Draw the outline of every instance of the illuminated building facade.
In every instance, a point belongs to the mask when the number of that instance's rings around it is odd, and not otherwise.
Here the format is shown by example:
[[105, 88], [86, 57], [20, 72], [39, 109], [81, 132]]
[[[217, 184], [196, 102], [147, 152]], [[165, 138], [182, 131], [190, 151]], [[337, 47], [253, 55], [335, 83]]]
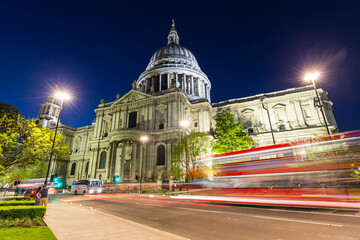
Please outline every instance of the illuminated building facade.
[[[194, 55], [186, 48], [179, 44], [179, 38], [174, 23], [168, 36], [168, 43], [153, 54], [146, 69], [137, 80], [132, 83], [132, 89], [122, 97], [118, 94], [112, 103], [102, 101], [95, 110], [97, 120], [91, 125], [77, 128], [61, 125], [61, 129], [71, 147], [70, 161], [61, 174], [65, 176], [68, 185], [74, 180], [84, 178], [99, 178], [107, 182], [112, 182], [114, 176], [120, 176], [120, 182], [138, 182], [140, 177], [141, 162], [143, 158], [143, 179], [147, 182], [155, 182], [159, 175], [166, 181], [170, 176], [172, 147], [177, 144], [184, 131], [179, 125], [180, 121], [185, 119], [190, 122], [189, 131], [209, 132], [215, 125], [215, 115], [225, 109], [231, 110], [237, 121], [242, 121], [245, 129], [254, 142], [254, 146], [261, 146], [273, 144], [273, 140], [270, 127], [272, 127], [276, 143], [293, 141], [310, 138], [324, 134], [323, 119], [317, 105], [313, 86], [308, 86], [224, 101], [216, 103], [211, 103], [211, 84], [206, 74], [202, 72]], [[50, 99], [42, 103], [40, 112], [37, 120], [44, 126], [51, 126], [51, 122], [56, 122], [56, 104]], [[326, 91], [318, 89], [322, 99], [327, 120], [331, 130], [336, 130], [337, 126], [332, 111], [332, 103], [328, 100]], [[143, 153], [140, 137], [144, 135], [148, 136], [149, 140], [144, 144]], [[61, 166], [52, 166], [52, 173], [61, 171]]]

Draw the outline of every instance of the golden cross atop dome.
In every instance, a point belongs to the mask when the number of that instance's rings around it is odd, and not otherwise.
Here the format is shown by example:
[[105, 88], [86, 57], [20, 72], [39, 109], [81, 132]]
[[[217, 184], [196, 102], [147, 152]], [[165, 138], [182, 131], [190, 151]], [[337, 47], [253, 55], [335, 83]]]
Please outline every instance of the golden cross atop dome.
[[173, 18], [172, 21], [172, 28], [175, 29], [175, 22]]

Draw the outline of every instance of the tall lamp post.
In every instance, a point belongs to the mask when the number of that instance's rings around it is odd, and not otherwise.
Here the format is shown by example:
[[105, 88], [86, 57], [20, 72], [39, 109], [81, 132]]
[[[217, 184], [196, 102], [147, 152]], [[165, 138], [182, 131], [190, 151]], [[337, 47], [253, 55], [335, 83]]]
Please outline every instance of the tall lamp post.
[[330, 135], [330, 133], [327, 122], [325, 116], [322, 102], [320, 98], [316, 87], [315, 80], [319, 77], [320, 73], [316, 72], [312, 73], [307, 73], [305, 76], [304, 80], [307, 81], [312, 81], [313, 86], [319, 103], [319, 107], [322, 115], [327, 132], [328, 135]]
[[[188, 180], [188, 170], [189, 164], [187, 160], [188, 159], [187, 142], [187, 135], [186, 130], [188, 129], [189, 125], [190, 124], [188, 120], [182, 120], [180, 123], [180, 125], [184, 130], [185, 149], [185, 153], [186, 169], [186, 177], [185, 181], [187, 184]], [[180, 179], [180, 176], [179, 177]]]
[[140, 168], [140, 184], [139, 191], [140, 189], [140, 194], [142, 194], [142, 186], [143, 170], [143, 166], [144, 152], [144, 148], [145, 144], [148, 140], [148, 137], [146, 136], [141, 136], [140, 139], [142, 143], [142, 155], [140, 165], [141, 165]]
[[45, 187], [47, 184], [48, 178], [51, 164], [54, 148], [55, 145], [57, 132], [60, 118], [61, 112], [63, 105], [64, 100], [69, 100], [70, 98], [70, 97], [67, 93], [63, 92], [56, 92], [55, 94], [55, 98], [60, 99], [60, 106], [59, 115], [58, 117], [56, 126], [55, 131], [52, 147], [49, 160], [48, 167], [45, 180]]

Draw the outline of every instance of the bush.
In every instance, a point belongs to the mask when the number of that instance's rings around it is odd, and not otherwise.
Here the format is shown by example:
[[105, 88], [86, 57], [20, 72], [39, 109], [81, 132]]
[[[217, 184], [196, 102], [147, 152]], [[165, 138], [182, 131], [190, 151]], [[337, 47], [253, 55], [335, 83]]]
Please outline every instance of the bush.
[[0, 206], [11, 206], [26, 205], [35, 205], [35, 200], [27, 201], [29, 200], [20, 201], [14, 200], [10, 200], [12, 201], [4, 201], [0, 202]]
[[42, 218], [45, 214], [46, 210], [46, 206], [1, 206], [0, 209], [0, 219], [9, 218], [19, 218], [28, 217], [33, 218], [40, 217]]
[[25, 217], [23, 218], [12, 218], [4, 219], [1, 221], [0, 222], [0, 228], [20, 227], [26, 227], [41, 226], [45, 225], [40, 217], [34, 218]]
[[14, 201], [12, 200], [21, 201], [28, 201], [32, 199], [29, 197], [20, 197], [18, 198], [4, 198], [0, 199], [0, 203], [2, 201]]

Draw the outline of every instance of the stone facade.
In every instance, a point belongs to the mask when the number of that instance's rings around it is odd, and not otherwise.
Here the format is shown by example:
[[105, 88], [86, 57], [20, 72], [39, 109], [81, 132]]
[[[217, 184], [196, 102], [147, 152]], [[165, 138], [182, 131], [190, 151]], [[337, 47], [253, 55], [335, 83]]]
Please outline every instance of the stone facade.
[[[209, 133], [215, 127], [215, 115], [224, 109], [230, 110], [238, 121], [242, 121], [247, 132], [254, 142], [254, 146], [261, 146], [273, 144], [273, 140], [270, 128], [270, 123], [273, 130], [275, 142], [279, 143], [300, 140], [314, 137], [325, 133], [322, 116], [316, 104], [316, 95], [312, 86], [308, 86], [225, 101], [211, 104], [210, 92], [211, 84], [208, 78], [201, 70], [193, 54], [187, 49], [179, 44], [179, 37], [173, 25], [168, 37], [168, 44], [160, 49], [153, 55], [147, 68], [140, 76], [138, 80], [132, 83], [132, 89], [125, 95], [121, 97], [117, 95], [114, 101], [105, 103], [102, 99], [96, 110], [96, 121], [91, 125], [78, 128], [74, 128], [61, 124], [59, 130], [65, 135], [65, 141], [69, 143], [71, 147], [70, 161], [63, 163], [55, 161], [52, 167], [52, 173], [57, 173], [64, 176], [68, 185], [74, 180], [85, 178], [99, 178], [107, 182], [112, 182], [114, 176], [119, 176], [122, 182], [139, 182], [141, 169], [143, 173], [143, 180], [147, 182], [155, 182], [159, 174], [169, 177], [171, 165], [171, 154], [173, 146], [178, 143], [184, 131], [179, 125], [180, 121], [185, 119], [190, 122], [189, 130], [205, 132]], [[52, 127], [56, 123], [60, 107], [50, 95], [49, 100], [43, 101], [37, 121], [43, 126]], [[331, 130], [336, 130], [337, 126], [332, 111], [332, 104], [327, 97], [327, 92], [319, 89], [320, 94], [327, 120]], [[145, 134], [150, 139], [143, 145], [139, 139]]]

